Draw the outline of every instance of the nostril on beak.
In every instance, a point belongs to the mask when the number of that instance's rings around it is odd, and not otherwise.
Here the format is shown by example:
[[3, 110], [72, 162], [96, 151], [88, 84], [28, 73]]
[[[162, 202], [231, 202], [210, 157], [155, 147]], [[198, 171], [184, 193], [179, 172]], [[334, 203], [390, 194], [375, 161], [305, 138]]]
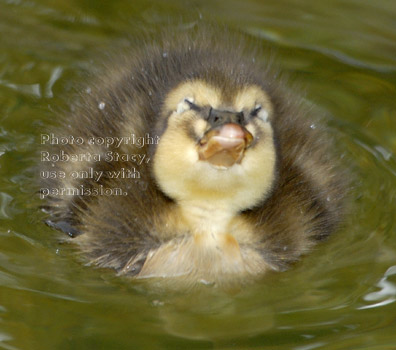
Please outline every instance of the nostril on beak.
[[208, 117], [208, 121], [213, 129], [213, 127], [215, 127], [220, 126], [227, 123], [233, 123], [241, 125], [243, 125], [244, 121], [244, 117], [243, 112], [236, 113], [227, 111], [217, 110], [210, 108]]
[[218, 126], [224, 123], [225, 122], [224, 118], [225, 119], [223, 115], [220, 111], [214, 110], [211, 108], [209, 112], [208, 122], [214, 127]]
[[242, 124], [244, 120], [244, 117], [243, 112], [241, 112], [237, 114], [236, 117], [236, 123], [238, 124]]
[[229, 118], [230, 122], [241, 125], [243, 125], [244, 119], [244, 117], [243, 112], [241, 112], [237, 113], [231, 114]]

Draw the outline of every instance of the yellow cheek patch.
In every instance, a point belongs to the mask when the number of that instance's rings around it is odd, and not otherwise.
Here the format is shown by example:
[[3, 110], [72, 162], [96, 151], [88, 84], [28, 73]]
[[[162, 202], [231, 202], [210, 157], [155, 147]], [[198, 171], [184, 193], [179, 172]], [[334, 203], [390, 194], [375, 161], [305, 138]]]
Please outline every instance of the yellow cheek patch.
[[[231, 211], [239, 211], [250, 207], [266, 196], [273, 183], [275, 161], [276, 157], [273, 141], [271, 124], [254, 120], [245, 127], [255, 139], [258, 134], [254, 147], [247, 147], [242, 159], [228, 168], [228, 170], [220, 169], [199, 158], [199, 145], [197, 140], [202, 138], [210, 126], [195, 109], [187, 107], [178, 111], [178, 107], [186, 99], [199, 106], [209, 106], [213, 108], [225, 108], [224, 99], [220, 89], [198, 80], [183, 83], [170, 92], [165, 101], [165, 112], [169, 115], [166, 129], [162, 136], [153, 159], [153, 165], [155, 178], [162, 191], [181, 205], [185, 205], [191, 201], [216, 202], [221, 203], [226, 202]], [[257, 86], [244, 87], [235, 94], [233, 100], [228, 102], [231, 110], [238, 111], [252, 109], [259, 103], [262, 108], [272, 112], [272, 106], [266, 93]], [[224, 245], [232, 252], [234, 245], [232, 239]]]
[[259, 86], [252, 85], [244, 88], [236, 95], [234, 102], [234, 107], [236, 111], [241, 111], [245, 109], [253, 110], [259, 104], [263, 109], [267, 111], [269, 116], [271, 116], [273, 111], [273, 107], [269, 97], [266, 92], [262, 90]]
[[196, 120], [193, 127], [194, 129], [195, 134], [200, 137], [202, 137], [205, 132], [206, 131], [208, 127], [208, 123], [204, 120], [203, 119], [199, 119], [197, 120]]

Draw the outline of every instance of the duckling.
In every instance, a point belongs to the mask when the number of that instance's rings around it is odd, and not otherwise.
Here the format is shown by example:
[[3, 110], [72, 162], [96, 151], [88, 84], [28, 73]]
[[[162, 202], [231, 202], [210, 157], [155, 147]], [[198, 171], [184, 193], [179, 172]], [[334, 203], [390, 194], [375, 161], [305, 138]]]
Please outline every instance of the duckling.
[[[46, 179], [42, 185], [50, 215], [48, 224], [69, 234], [91, 264], [114, 269], [119, 273], [140, 278], [176, 278], [192, 282], [205, 281], [218, 283], [259, 277], [269, 271], [283, 271], [336, 229], [342, 218], [345, 187], [343, 175], [335, 158], [331, 139], [310, 108], [283, 86], [285, 81], [272, 71], [267, 62], [255, 62], [249, 48], [240, 37], [221, 31], [200, 29], [161, 38], [119, 58], [89, 89], [58, 129], [54, 130], [54, 135], [83, 140], [79, 144], [71, 142], [48, 146], [48, 153], [64, 153], [66, 161], [42, 160], [43, 168], [67, 175]], [[136, 177], [113, 176], [129, 169]], [[89, 171], [102, 176], [70, 176]], [[126, 154], [145, 161], [133, 162]], [[76, 154], [89, 156], [75, 159]], [[122, 157], [111, 158], [116, 153]]]

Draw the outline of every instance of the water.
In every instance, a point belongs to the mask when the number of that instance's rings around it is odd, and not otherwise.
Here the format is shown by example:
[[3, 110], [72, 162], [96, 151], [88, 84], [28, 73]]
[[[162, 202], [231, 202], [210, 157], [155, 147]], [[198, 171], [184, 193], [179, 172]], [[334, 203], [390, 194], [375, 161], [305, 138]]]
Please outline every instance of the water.
[[[290, 0], [277, 1], [197, 0], [187, 6], [184, 1], [112, 1], [102, 3], [90, 1], [47, 1], [0, 0], [0, 349], [252, 349], [352, 349], [379, 350], [396, 348], [396, 231], [395, 227], [396, 153], [396, 5], [393, 1], [345, 0], [323, 2]], [[288, 272], [268, 275], [263, 281], [233, 293], [220, 293], [207, 286], [204, 291], [192, 295], [149, 292], [144, 284], [115, 276], [113, 272], [84, 266], [77, 258], [73, 247], [59, 242], [60, 234], [45, 226], [37, 206], [38, 200], [32, 193], [40, 131], [56, 122], [57, 112], [69, 106], [69, 96], [86, 75], [95, 71], [95, 59], [113, 47], [128, 46], [127, 37], [142, 28], [159, 27], [167, 23], [179, 22], [183, 16], [192, 20], [184, 20], [184, 26], [192, 25], [201, 18], [227, 23], [255, 36], [277, 53], [279, 67], [306, 89], [305, 97], [326, 113], [328, 122], [340, 138], [340, 147], [354, 175], [351, 214], [341, 231]]]

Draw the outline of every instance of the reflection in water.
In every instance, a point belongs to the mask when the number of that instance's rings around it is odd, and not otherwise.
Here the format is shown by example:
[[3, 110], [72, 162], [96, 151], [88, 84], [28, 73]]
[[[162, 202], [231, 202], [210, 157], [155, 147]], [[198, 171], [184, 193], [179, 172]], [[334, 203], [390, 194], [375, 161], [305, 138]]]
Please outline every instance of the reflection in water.
[[41, 88], [39, 84], [15, 84], [4, 80], [0, 80], [0, 85], [2, 85], [6, 87], [17, 91], [23, 94], [31, 95], [31, 96], [39, 98], [41, 97]]
[[201, 294], [186, 296], [171, 300], [158, 307], [160, 320], [163, 322], [165, 332], [169, 334], [187, 339], [203, 340], [219, 342], [223, 342], [232, 339], [255, 336], [261, 334], [267, 330], [271, 329], [274, 325], [273, 315], [270, 309], [264, 306], [260, 306], [260, 312], [255, 308], [250, 308], [248, 303], [236, 302], [234, 298], [224, 295], [215, 296], [205, 292]]
[[11, 217], [11, 216], [7, 211], [10, 204], [13, 198], [13, 197], [6, 193], [2, 192], [0, 192], [0, 219], [10, 219]]
[[13, 340], [13, 338], [7, 334], [0, 332], [0, 348], [8, 350], [17, 350], [19, 349], [15, 347], [8, 344], [6, 343], [9, 341]]
[[385, 272], [384, 277], [380, 280], [376, 286], [381, 289], [380, 291], [369, 293], [364, 296], [364, 300], [369, 301], [379, 301], [376, 303], [365, 306], [357, 308], [360, 309], [366, 309], [384, 306], [396, 301], [396, 284], [388, 281], [388, 277], [396, 275], [396, 266], [392, 266]]
[[54, 97], [53, 96], [53, 92], [52, 90], [53, 86], [58, 79], [60, 78], [63, 71], [63, 68], [58, 66], [59, 67], [55, 67], [52, 72], [49, 80], [46, 85], [45, 90], [45, 97], [50, 98]]

